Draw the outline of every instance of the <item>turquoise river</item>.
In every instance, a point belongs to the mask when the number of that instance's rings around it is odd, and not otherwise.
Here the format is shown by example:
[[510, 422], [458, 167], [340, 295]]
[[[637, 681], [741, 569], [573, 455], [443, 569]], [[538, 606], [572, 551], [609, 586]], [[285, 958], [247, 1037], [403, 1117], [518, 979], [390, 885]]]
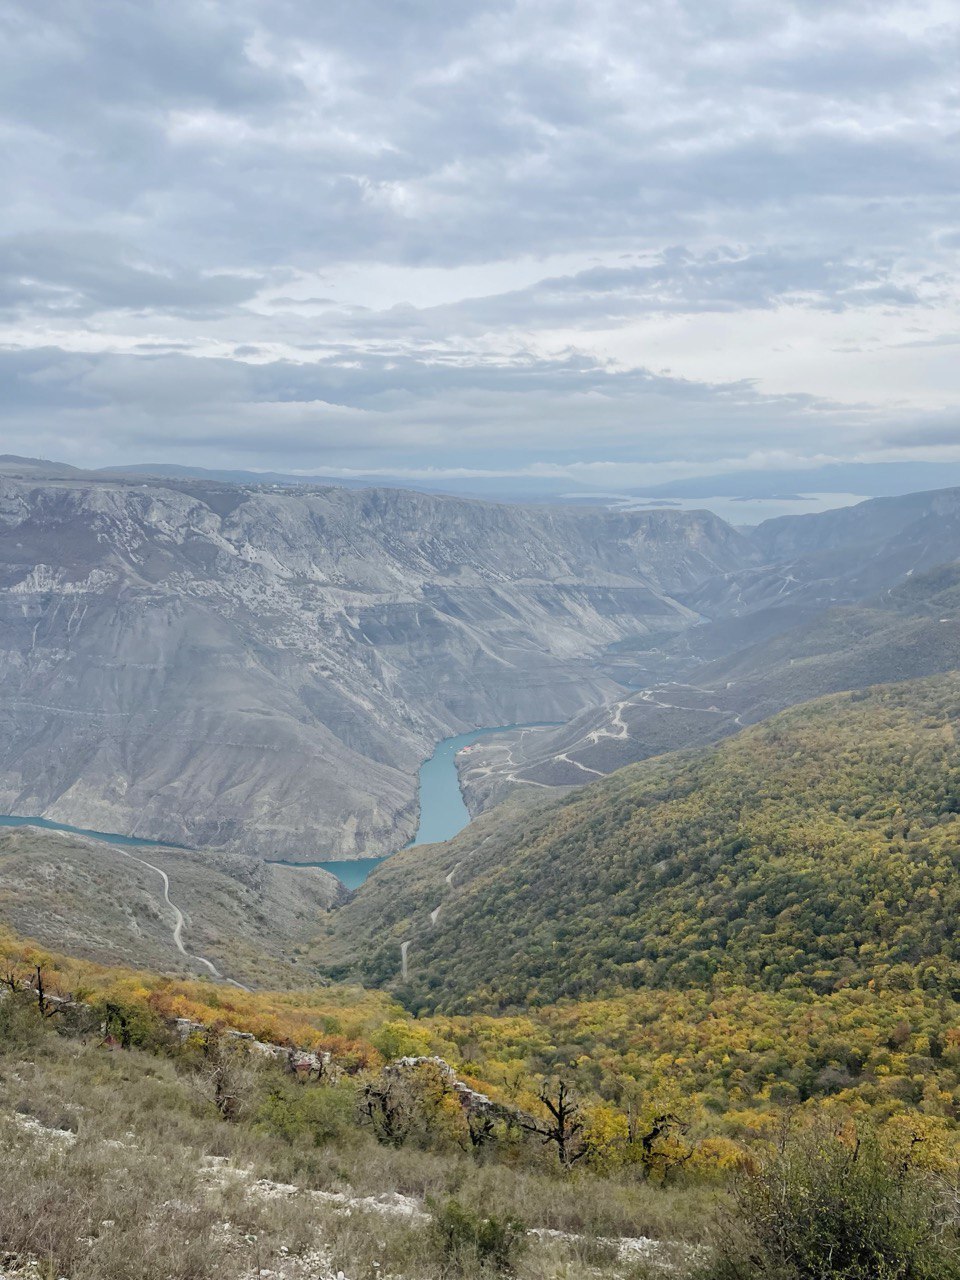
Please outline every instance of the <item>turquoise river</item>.
[[[446, 738], [438, 744], [432, 756], [424, 762], [419, 771], [419, 825], [415, 836], [408, 846], [440, 842], [450, 839], [466, 826], [470, 819], [460, 788], [455, 759], [457, 753], [484, 737], [520, 727], [542, 727], [510, 725], [482, 729]], [[102, 841], [128, 847], [159, 846], [183, 848], [166, 842], [85, 829], [37, 817], [0, 815], [0, 827], [31, 826], [83, 835]], [[357, 889], [385, 857], [374, 857], [349, 860], [296, 862], [286, 865], [317, 866], [333, 872], [349, 890]]]

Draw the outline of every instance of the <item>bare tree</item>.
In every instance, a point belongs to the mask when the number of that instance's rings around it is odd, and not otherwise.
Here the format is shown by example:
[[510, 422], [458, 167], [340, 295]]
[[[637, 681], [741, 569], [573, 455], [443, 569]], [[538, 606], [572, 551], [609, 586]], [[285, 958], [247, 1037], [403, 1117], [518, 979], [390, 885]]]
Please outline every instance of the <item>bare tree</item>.
[[488, 1111], [467, 1111], [467, 1118], [468, 1131], [471, 1147], [475, 1149], [481, 1148], [493, 1139], [495, 1128], [495, 1117]]
[[562, 1167], [569, 1168], [587, 1153], [581, 1139], [584, 1123], [581, 1108], [566, 1081], [561, 1078], [553, 1091], [546, 1086], [537, 1095], [548, 1113], [548, 1120], [520, 1120], [521, 1128], [542, 1138], [543, 1144], [554, 1144]]
[[247, 1050], [237, 1045], [229, 1045], [215, 1029], [208, 1029], [203, 1041], [201, 1060], [197, 1076], [197, 1085], [203, 1097], [212, 1103], [221, 1117], [227, 1120], [237, 1120], [247, 1104], [254, 1089], [256, 1078], [256, 1067]]
[[[682, 1141], [690, 1126], [673, 1112], [662, 1112], [655, 1116], [648, 1131], [641, 1136], [642, 1164], [648, 1173], [657, 1173], [665, 1177], [669, 1170], [684, 1163], [692, 1157], [694, 1149], [692, 1146], [684, 1146]], [[661, 1140], [667, 1140], [672, 1144], [665, 1148], [658, 1148], [657, 1143]]]
[[361, 1121], [370, 1124], [379, 1142], [400, 1147], [408, 1135], [411, 1121], [408, 1091], [398, 1086], [398, 1082], [382, 1076], [364, 1083], [358, 1096], [358, 1108]]
[[42, 1017], [49, 1018], [61, 1012], [61, 1008], [65, 1001], [60, 997], [51, 997], [44, 984], [44, 967], [42, 963], [35, 963], [34, 968], [35, 978], [34, 983], [37, 999], [37, 1006]]

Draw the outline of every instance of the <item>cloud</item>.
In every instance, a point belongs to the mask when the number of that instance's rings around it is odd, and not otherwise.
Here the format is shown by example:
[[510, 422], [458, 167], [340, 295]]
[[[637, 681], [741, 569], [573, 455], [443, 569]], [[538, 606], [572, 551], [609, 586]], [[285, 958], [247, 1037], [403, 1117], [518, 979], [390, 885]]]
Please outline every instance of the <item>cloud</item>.
[[143, 260], [134, 250], [103, 234], [63, 231], [23, 234], [0, 239], [0, 309], [81, 316], [112, 310], [161, 311], [173, 315], [220, 315], [252, 299], [267, 281], [256, 274], [205, 273]]
[[228, 447], [248, 465], [270, 466], [273, 458], [288, 466], [349, 468], [360, 457], [365, 467], [397, 468], [411, 452], [429, 451], [434, 460], [456, 456], [475, 469], [493, 453], [506, 466], [523, 471], [531, 458], [563, 461], [638, 456], [660, 463], [683, 457], [709, 458], [726, 449], [749, 452], [786, 439], [825, 449], [841, 428], [856, 433], [864, 410], [806, 396], [769, 396], [746, 383], [702, 384], [638, 369], [617, 371], [573, 353], [554, 360], [423, 361], [414, 358], [329, 356], [307, 365], [281, 361], [256, 365], [228, 359], [201, 359], [177, 353], [148, 356], [78, 353], [49, 349], [0, 351], [0, 376], [8, 390], [4, 407], [4, 437], [13, 452], [58, 441], [67, 459], [128, 457], [135, 444], [168, 456], [171, 449], [200, 449], [208, 459]]
[[593, 266], [566, 276], [546, 277], [525, 288], [426, 308], [398, 305], [377, 311], [366, 307], [329, 308], [330, 299], [275, 298], [273, 305], [281, 309], [314, 308], [313, 326], [368, 339], [396, 337], [401, 334], [438, 340], [515, 329], [610, 327], [649, 315], [685, 316], [706, 312], [729, 313], [786, 306], [839, 310], [884, 305], [906, 308], [931, 304], [933, 290], [917, 281], [900, 279], [895, 261], [833, 261], [790, 246], [774, 250], [722, 248], [699, 254], [674, 246], [638, 264]]
[[[957, 328], [955, 120], [960, 17], [949, 0], [900, 5], [747, 0], [484, 0], [467, 7], [431, 0], [316, 5], [303, 0], [165, 0], [33, 3], [11, 0], [0, 15], [0, 123], [6, 158], [5, 240], [0, 241], [0, 324], [9, 345], [44, 348], [34, 369], [21, 351], [9, 430], [30, 432], [39, 413], [55, 444], [142, 457], [166, 442], [163, 415], [177, 423], [177, 446], [269, 461], [343, 432], [358, 452], [378, 448], [420, 466], [438, 449], [495, 465], [508, 453], [591, 448], [654, 458], [666, 431], [701, 455], [832, 430], [858, 448], [899, 414], [927, 431], [960, 397], [936, 358]], [[893, 352], [896, 395], [877, 389], [875, 350]], [[781, 374], [783, 348], [797, 352], [792, 383]]]
[[471, 7], [369, 3], [356, 7], [209, 3], [199, 8], [186, 0], [130, 6], [120, 0], [90, 9], [62, 3], [44, 11], [15, 0], [8, 29], [5, 93], [9, 120], [28, 129], [35, 148], [67, 160], [63, 199], [81, 196], [91, 212], [145, 214], [161, 236], [179, 232], [258, 261], [280, 250], [301, 261], [336, 261], [343, 253], [396, 261], [483, 261], [496, 243], [501, 252], [569, 250], [702, 229], [703, 220], [727, 231], [745, 214], [752, 231], [763, 206], [765, 225], [798, 225], [796, 201], [902, 201], [902, 194], [955, 196], [948, 159], [953, 131], [946, 113], [932, 106], [949, 91], [956, 26], [917, 6], [913, 20], [873, 19], [860, 5], [779, 6], [779, 18], [763, 18], [756, 4], [733, 4], [720, 20], [702, 4], [648, 5], [522, 2]]

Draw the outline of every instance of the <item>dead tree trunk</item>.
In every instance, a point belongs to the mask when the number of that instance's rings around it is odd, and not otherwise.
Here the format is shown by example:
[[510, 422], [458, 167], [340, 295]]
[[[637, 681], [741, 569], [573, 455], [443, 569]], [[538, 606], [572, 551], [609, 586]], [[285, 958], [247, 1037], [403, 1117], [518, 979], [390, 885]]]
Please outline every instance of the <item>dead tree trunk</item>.
[[586, 1149], [580, 1140], [584, 1125], [580, 1106], [565, 1080], [561, 1079], [552, 1093], [545, 1086], [538, 1095], [550, 1118], [545, 1121], [521, 1121], [521, 1127], [526, 1131], [540, 1136], [544, 1144], [554, 1144], [561, 1166], [568, 1168], [585, 1155]]
[[59, 998], [53, 999], [47, 994], [43, 979], [43, 968], [42, 964], [36, 964], [34, 968], [35, 974], [35, 986], [38, 1008], [42, 1017], [49, 1018], [60, 1012], [63, 1001]]

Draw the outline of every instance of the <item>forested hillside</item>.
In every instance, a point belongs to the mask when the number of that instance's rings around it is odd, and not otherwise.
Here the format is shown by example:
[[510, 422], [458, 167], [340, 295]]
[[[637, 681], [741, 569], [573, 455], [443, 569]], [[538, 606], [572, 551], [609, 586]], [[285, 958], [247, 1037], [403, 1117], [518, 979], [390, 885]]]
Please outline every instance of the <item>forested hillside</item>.
[[[796, 708], [702, 753], [681, 753], [632, 766], [524, 819], [504, 817], [512, 838], [489, 817], [486, 837], [436, 849], [434, 874], [421, 870], [421, 901], [382, 915], [407, 869], [404, 862], [386, 863], [341, 914], [338, 928], [362, 933], [370, 955], [358, 968], [368, 980], [397, 982], [408, 1004], [444, 1011], [492, 1010], [615, 994], [624, 990], [734, 983], [768, 991], [803, 989], [820, 994], [851, 987], [921, 988], [950, 997], [960, 990], [960, 944], [953, 931], [960, 899], [960, 752], [955, 731], [960, 713], [960, 675], [951, 675], [835, 696]], [[399, 985], [399, 941], [410, 939], [408, 981]], [[452, 887], [441, 882], [453, 866]]]

